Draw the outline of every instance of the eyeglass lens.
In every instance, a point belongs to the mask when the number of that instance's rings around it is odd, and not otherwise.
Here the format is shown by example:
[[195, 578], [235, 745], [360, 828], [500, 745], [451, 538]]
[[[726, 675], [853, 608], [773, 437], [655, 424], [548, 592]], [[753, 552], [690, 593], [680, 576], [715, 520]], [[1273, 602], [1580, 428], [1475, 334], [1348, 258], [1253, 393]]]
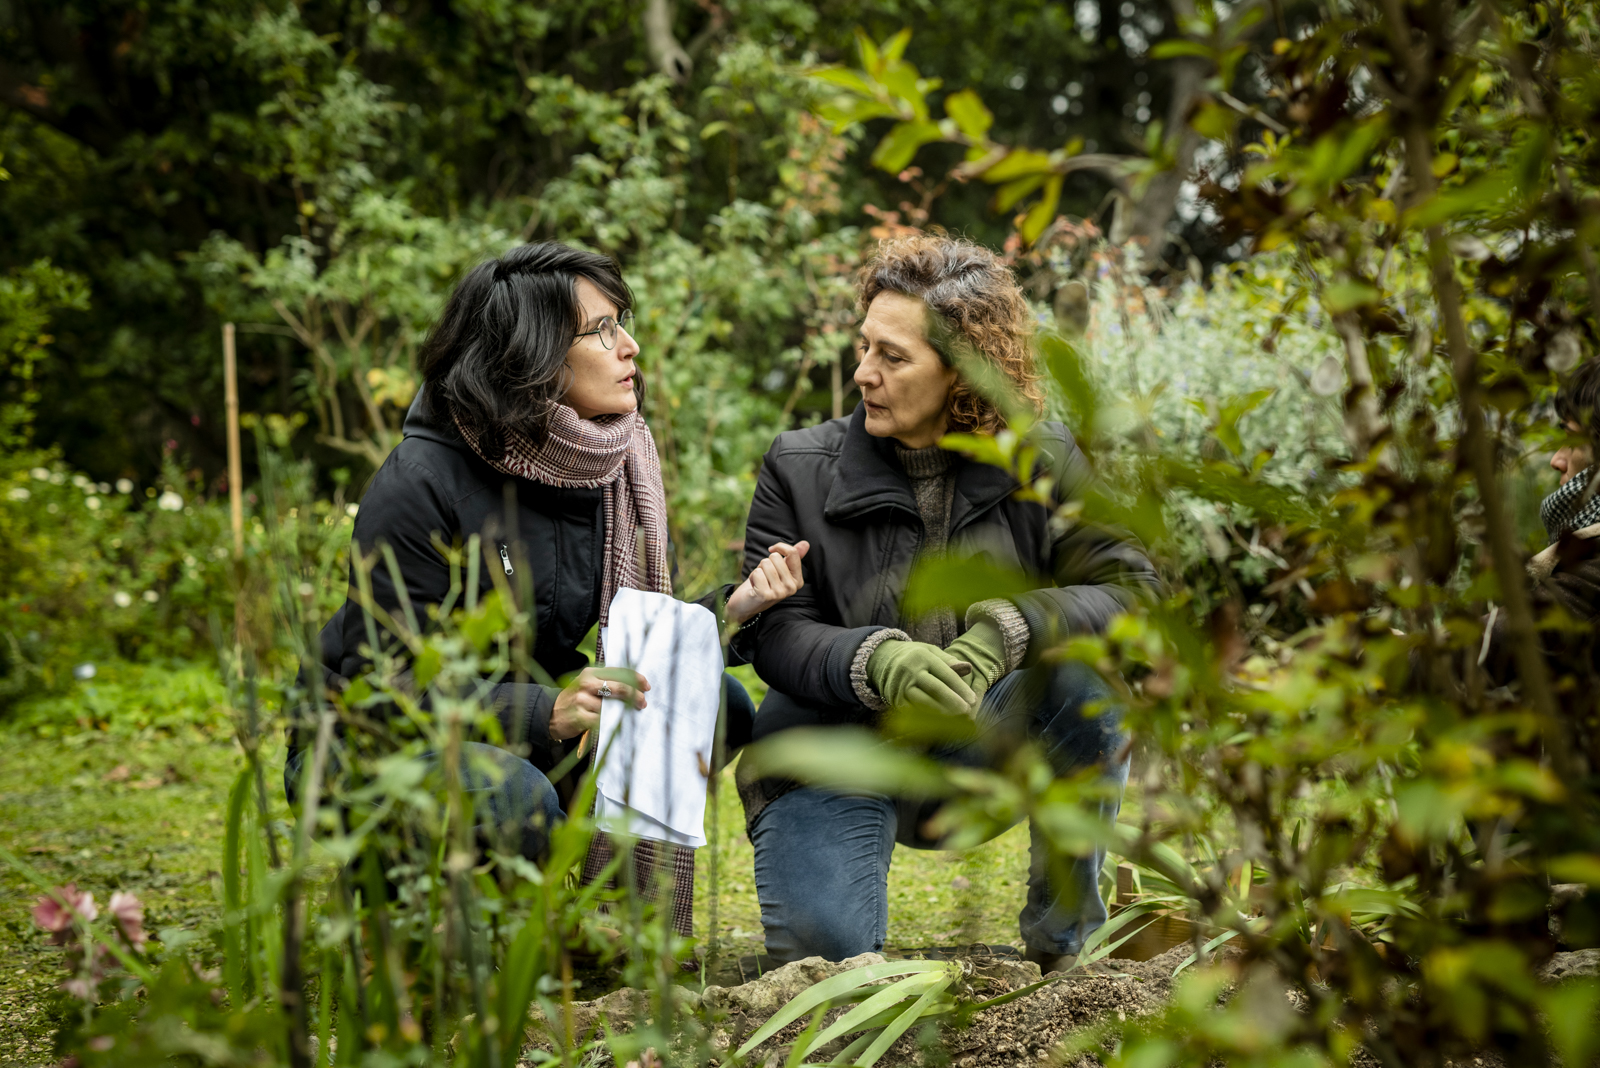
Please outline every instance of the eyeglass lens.
[[608, 350], [615, 347], [618, 337], [619, 329], [630, 330], [632, 326], [634, 317], [632, 311], [625, 311], [620, 315], [620, 320], [609, 317], [604, 318], [600, 325], [600, 339]]

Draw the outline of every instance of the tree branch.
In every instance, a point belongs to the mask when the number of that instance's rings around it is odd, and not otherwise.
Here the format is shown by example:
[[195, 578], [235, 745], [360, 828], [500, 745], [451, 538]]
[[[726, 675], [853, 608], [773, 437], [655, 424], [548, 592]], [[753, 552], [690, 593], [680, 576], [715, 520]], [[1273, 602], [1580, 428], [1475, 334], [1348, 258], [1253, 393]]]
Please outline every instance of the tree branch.
[[686, 84], [693, 69], [693, 61], [672, 33], [673, 11], [671, 0], [647, 0], [642, 20], [648, 52], [658, 70], [680, 85]]

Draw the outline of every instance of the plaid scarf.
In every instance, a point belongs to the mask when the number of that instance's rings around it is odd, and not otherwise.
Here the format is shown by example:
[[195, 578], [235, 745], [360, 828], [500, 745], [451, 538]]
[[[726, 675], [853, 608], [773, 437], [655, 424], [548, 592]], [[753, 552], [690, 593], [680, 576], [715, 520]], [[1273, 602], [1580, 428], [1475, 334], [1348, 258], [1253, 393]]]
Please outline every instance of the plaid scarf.
[[1543, 500], [1539, 509], [1551, 543], [1556, 542], [1562, 535], [1600, 522], [1600, 493], [1592, 492], [1590, 484], [1595, 477], [1594, 467], [1590, 467], [1576, 474]]
[[604, 492], [604, 556], [599, 625], [607, 625], [610, 602], [618, 589], [626, 587], [668, 594], [672, 592], [667, 550], [668, 540], [666, 502], [658, 452], [643, 416], [637, 411], [582, 420], [570, 406], [557, 404], [548, 419], [544, 443], [536, 447], [526, 435], [516, 432], [509, 434], [504, 454], [498, 458], [483, 456], [474, 437], [463, 430], [463, 436], [487, 463], [502, 473], [561, 488], [601, 488]]

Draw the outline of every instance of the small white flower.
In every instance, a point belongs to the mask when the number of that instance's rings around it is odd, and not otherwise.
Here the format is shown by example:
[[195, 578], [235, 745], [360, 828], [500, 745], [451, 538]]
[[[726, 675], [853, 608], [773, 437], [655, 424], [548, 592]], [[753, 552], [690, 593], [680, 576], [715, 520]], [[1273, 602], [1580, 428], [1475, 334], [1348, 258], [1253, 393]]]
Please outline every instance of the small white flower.
[[162, 493], [157, 499], [157, 505], [160, 509], [171, 512], [177, 512], [182, 510], [184, 506], [183, 498], [177, 493], [169, 489]]
[[97, 674], [97, 666], [92, 663], [86, 662], [78, 665], [73, 669], [74, 678], [80, 681], [87, 681], [93, 679]]
[[192, 568], [196, 565], [196, 558], [191, 554], [186, 553], [183, 558], [183, 560], [186, 566]]
[[9, 490], [7, 494], [8, 499], [16, 501], [27, 501], [31, 496], [30, 492], [26, 487], [18, 486]]
[[31, 477], [40, 481], [49, 481], [50, 477], [50, 471], [42, 467], [36, 467], [30, 470]]
[[57, 471], [51, 474], [48, 480], [55, 485], [63, 485], [67, 480], [66, 473]]
[[131, 595], [124, 591], [119, 590], [113, 593], [112, 599], [115, 605], [120, 608], [125, 608], [130, 607], [133, 602]]
[[81, 473], [75, 473], [71, 479], [73, 485], [81, 489], [84, 489], [92, 485], [89, 479]]
[[356, 503], [352, 502], [347, 505], [345, 510], [347, 515], [352, 518], [356, 517], [360, 506]]
[[59, 509], [58, 503], [51, 502], [47, 504], [46, 509], [48, 513], [53, 515], [58, 513]]
[[118, 492], [125, 495], [131, 494], [134, 488], [134, 483], [129, 478], [121, 478], [116, 481], [115, 487]]
[[112, 488], [110, 484], [105, 482], [96, 483], [95, 490], [102, 495], [110, 494]]
[[102, 503], [99, 497], [90, 495], [86, 498], [85, 503], [88, 508], [92, 511], [98, 510]]
[[142, 598], [145, 602], [153, 604], [159, 601], [160, 595], [155, 589], [143, 591]]
[[307, 582], [302, 582], [297, 586], [297, 591], [302, 598], [310, 598], [315, 592], [313, 586]]

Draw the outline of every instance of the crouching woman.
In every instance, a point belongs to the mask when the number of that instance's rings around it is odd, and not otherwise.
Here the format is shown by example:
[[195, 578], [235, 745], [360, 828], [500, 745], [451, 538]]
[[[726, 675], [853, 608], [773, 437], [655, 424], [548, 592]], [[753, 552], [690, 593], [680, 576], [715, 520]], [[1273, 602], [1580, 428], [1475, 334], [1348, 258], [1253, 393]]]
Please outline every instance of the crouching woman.
[[[1039, 655], [1060, 636], [1097, 631], [1158, 581], [1146, 557], [1130, 543], [1080, 524], [1053, 522], [1050, 509], [1014, 495], [1019, 486], [1005, 471], [945, 450], [938, 443], [949, 431], [992, 433], [1003, 425], [999, 412], [973, 388], [967, 374], [1003, 375], [1017, 394], [1043, 410], [1031, 348], [1032, 315], [1010, 272], [990, 251], [934, 233], [886, 242], [859, 274], [859, 364], [854, 376], [863, 401], [849, 417], [779, 435], [764, 461], [749, 515], [746, 545], [809, 541], [802, 590], [771, 608], [736, 640], [771, 689], [756, 717], [754, 735], [761, 740], [798, 726], [870, 722], [893, 706], [928, 706], [976, 718], [978, 740], [941, 756], [970, 764], [993, 763], [1022, 737], [1040, 741], [1059, 775], [1099, 764], [1118, 797], [1128, 769], [1118, 712], [1103, 705], [1111, 692], [1093, 672], [1077, 664], [1043, 665]], [[887, 929], [887, 877], [894, 844], [939, 849], [925, 827], [938, 802], [832, 791], [743, 774], [741, 783], [768, 953], [784, 962], [815, 954], [835, 960], [883, 948]], [[1081, 858], [1057, 880], [1035, 832], [1032, 868], [1019, 924], [1028, 955], [1048, 970], [1063, 964], [1107, 917], [1096, 886], [1102, 855]], [[1020, 597], [979, 602], [960, 618], [948, 607], [909, 617], [900, 607], [907, 580], [919, 559], [977, 554], [1037, 577], [1038, 588]], [[1054, 459], [1061, 501], [1082, 492], [1088, 465], [1061, 423], [1044, 423], [1041, 442]]]
[[[550, 826], [564, 818], [558, 793], [547, 776], [598, 723], [601, 699], [614, 696], [642, 708], [648, 701], [649, 680], [592, 666], [579, 646], [597, 623], [604, 628], [612, 597], [620, 587], [673, 592], [666, 501], [658, 454], [640, 408], [644, 397], [628, 287], [611, 259], [551, 242], [521, 246], [472, 270], [454, 291], [422, 352], [423, 386], [406, 419], [403, 438], [376, 473], [361, 502], [354, 530], [353, 558], [387, 546], [399, 568], [400, 583], [383, 561], [370, 572], [372, 601], [392, 618], [422, 620], [451, 594], [452, 566], [442, 549], [463, 550], [479, 538], [479, 591], [492, 591], [496, 572], [513, 589], [531, 590], [536, 634], [531, 656], [553, 678], [570, 678], [564, 687], [501, 682], [488, 693], [505, 745], [469, 741], [460, 767], [483, 837], [505, 838], [531, 860], [543, 855]], [[725, 595], [726, 620], [741, 623], [798, 590], [805, 546], [775, 545], [740, 586], [707, 595], [708, 608]], [[369, 669], [367, 613], [349, 599], [321, 634], [323, 683], [337, 688]], [[732, 742], [751, 713], [750, 698], [732, 676], [723, 676]], [[306, 730], [292, 732], [284, 785], [293, 798], [306, 764]]]

